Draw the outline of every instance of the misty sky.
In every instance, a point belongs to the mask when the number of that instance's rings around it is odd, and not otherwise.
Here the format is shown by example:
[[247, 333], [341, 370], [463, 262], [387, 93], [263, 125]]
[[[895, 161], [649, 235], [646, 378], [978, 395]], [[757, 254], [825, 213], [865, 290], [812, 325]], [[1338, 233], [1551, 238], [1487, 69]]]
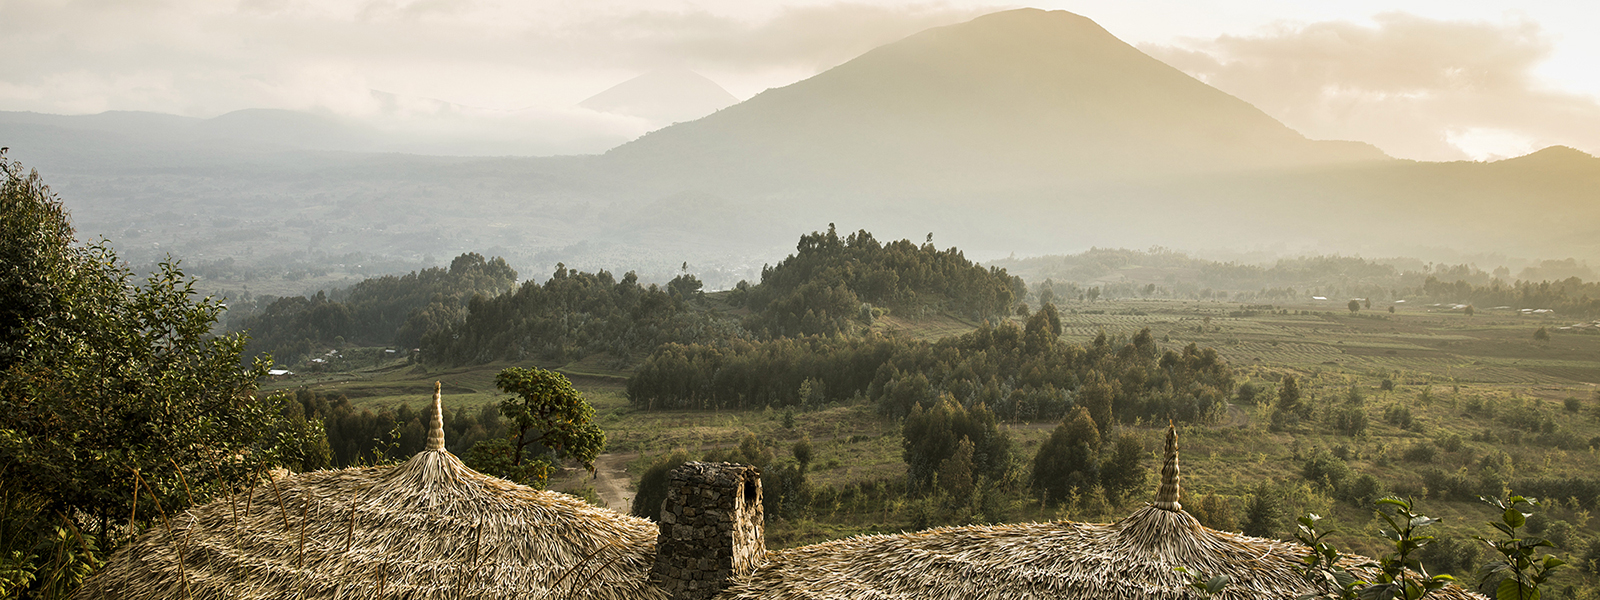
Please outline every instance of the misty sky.
[[[636, 75], [658, 69], [688, 68], [710, 78], [740, 99], [808, 77], [904, 35], [1017, 5], [977, 2], [673, 0], [75, 0], [0, 0], [0, 109], [77, 114], [140, 109], [206, 118], [246, 107], [318, 110], [402, 129], [459, 128], [539, 139], [538, 152], [595, 152], [661, 124], [574, 107], [579, 101]], [[1600, 35], [1600, 2], [1538, 0], [1513, 3], [1409, 0], [1314, 2], [1279, 0], [1084, 0], [1030, 4], [1082, 13], [1141, 49], [1259, 107], [1312, 138], [1365, 140], [1398, 157], [1430, 160], [1489, 159], [1564, 143], [1600, 155]]]

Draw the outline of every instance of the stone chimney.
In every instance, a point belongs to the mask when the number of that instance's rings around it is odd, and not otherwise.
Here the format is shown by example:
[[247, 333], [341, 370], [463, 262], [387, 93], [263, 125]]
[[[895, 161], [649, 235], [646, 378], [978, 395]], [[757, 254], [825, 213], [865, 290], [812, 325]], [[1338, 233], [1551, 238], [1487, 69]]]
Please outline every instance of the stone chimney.
[[762, 494], [760, 471], [757, 467], [727, 463], [688, 462], [669, 473], [667, 495], [661, 510], [655, 560], [649, 578], [674, 600], [707, 600], [717, 595], [733, 577], [748, 574], [762, 561], [764, 553]]

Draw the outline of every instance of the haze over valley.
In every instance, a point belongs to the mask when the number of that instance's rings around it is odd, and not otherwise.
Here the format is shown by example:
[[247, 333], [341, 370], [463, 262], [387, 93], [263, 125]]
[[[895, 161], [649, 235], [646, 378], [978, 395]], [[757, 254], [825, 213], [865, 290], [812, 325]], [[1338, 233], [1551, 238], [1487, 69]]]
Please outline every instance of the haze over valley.
[[1508, 11], [1485, 3], [1385, 0], [1328, 3], [1047, 0], [1048, 9], [896, 0], [592, 0], [580, 3], [414, 0], [75, 2], [0, 0], [0, 381], [0, 598], [521, 598], [1129, 598], [1600, 598], [1600, 307], [1600, 36], [1600, 4], [1529, 0]]
[[[499, 142], [450, 126], [474, 123], [470, 108], [437, 101], [422, 102], [431, 116], [411, 119], [408, 131], [323, 112], [252, 108], [205, 119], [133, 111], [69, 116], [0, 112], [0, 135], [16, 158], [42, 170], [71, 204], [79, 231], [116, 242], [133, 261], [150, 262], [170, 253], [192, 267], [224, 261], [241, 270], [369, 273], [401, 271], [470, 250], [506, 257], [525, 272], [542, 273], [557, 261], [584, 268], [636, 269], [661, 282], [686, 261], [716, 289], [750, 278], [788, 249], [784, 240], [831, 223], [910, 237], [928, 232], [978, 258], [1074, 253], [1093, 247], [1175, 247], [1222, 259], [1265, 260], [1304, 254], [1387, 256], [1518, 269], [1546, 259], [1596, 260], [1600, 159], [1562, 145], [1492, 162], [1423, 162], [1393, 158], [1372, 145], [1352, 140], [1311, 140], [1258, 109], [1128, 45], [1083, 15], [1021, 8], [927, 30], [867, 52], [807, 79], [739, 101], [712, 81], [684, 69], [649, 72], [578, 103], [579, 109], [642, 126], [671, 124], [633, 140], [587, 133], [590, 154], [532, 157], [510, 155], [551, 153], [506, 135]], [[420, 102], [372, 92], [391, 111]], [[466, 152], [506, 157], [445, 156]]]

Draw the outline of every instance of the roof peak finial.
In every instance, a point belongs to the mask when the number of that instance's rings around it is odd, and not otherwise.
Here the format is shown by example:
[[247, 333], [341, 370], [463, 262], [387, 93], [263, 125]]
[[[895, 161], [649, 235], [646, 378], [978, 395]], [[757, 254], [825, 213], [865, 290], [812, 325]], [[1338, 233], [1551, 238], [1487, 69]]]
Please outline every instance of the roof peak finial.
[[1181, 511], [1182, 507], [1179, 501], [1181, 494], [1180, 474], [1178, 460], [1177, 432], [1175, 426], [1169, 420], [1169, 428], [1166, 435], [1165, 452], [1165, 460], [1161, 473], [1161, 484], [1158, 490], [1154, 506], [1168, 511]]
[[436, 389], [433, 400], [433, 416], [424, 451], [444, 451], [444, 438], [441, 397], [442, 393], [442, 382], [436, 381]]

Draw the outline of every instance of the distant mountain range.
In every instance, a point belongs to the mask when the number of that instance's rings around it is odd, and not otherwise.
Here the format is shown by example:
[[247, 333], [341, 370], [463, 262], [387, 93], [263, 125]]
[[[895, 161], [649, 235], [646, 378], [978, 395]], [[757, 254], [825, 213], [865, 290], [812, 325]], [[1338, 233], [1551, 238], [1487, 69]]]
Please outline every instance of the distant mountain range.
[[[330, 257], [357, 251], [379, 255], [448, 257], [464, 251], [499, 252], [529, 275], [543, 274], [559, 259], [574, 267], [670, 272], [685, 261], [737, 277], [758, 277], [760, 263], [780, 258], [795, 235], [836, 223], [844, 230], [867, 228], [885, 240], [936, 232], [940, 245], [957, 244], [976, 257], [1074, 252], [1094, 246], [1354, 253], [1488, 261], [1517, 257], [1600, 259], [1600, 159], [1561, 146], [1496, 163], [1430, 163], [1393, 159], [1365, 143], [1309, 140], [1251, 106], [1137, 51], [1083, 16], [1022, 8], [916, 34], [795, 84], [716, 110], [729, 96], [713, 83], [687, 71], [648, 74], [584, 101], [586, 114], [683, 120], [595, 156], [485, 158], [382, 154], [387, 134], [333, 117], [285, 111], [243, 111], [205, 120], [139, 112], [75, 117], [0, 112], [0, 146], [46, 173], [87, 233], [137, 240], [138, 252], [256, 261]], [[446, 116], [472, 110], [453, 106], [427, 109]]]

